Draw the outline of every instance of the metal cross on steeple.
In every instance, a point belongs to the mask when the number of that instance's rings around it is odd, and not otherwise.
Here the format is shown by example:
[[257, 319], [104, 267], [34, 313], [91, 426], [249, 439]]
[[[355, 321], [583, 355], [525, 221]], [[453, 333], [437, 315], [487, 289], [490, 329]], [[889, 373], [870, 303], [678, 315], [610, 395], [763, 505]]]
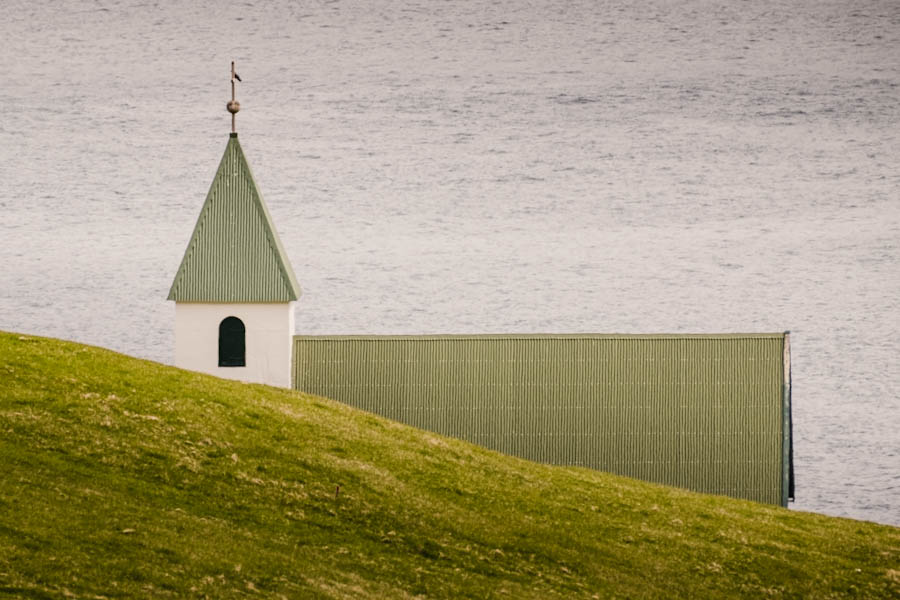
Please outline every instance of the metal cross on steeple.
[[242, 81], [238, 74], [235, 72], [234, 61], [231, 61], [231, 86], [232, 98], [226, 105], [228, 112], [230, 112], [232, 116], [232, 134], [236, 133], [235, 122], [235, 115], [240, 109], [240, 103], [235, 100], [235, 80]]

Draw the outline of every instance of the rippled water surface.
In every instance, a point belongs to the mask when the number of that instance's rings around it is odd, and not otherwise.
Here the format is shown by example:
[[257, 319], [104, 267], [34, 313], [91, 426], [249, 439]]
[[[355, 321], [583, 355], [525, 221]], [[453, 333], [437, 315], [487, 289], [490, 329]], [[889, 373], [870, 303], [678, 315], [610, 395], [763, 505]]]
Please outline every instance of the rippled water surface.
[[566, 0], [490, 2], [249, 2], [228, 7], [218, 2], [19, 2], [12, 0], [0, 24], [5, 46], [0, 102], [0, 328], [73, 339], [164, 362], [172, 361], [174, 308], [164, 300], [228, 136], [229, 60], [237, 60], [240, 138], [305, 293], [296, 309], [299, 333], [551, 332], [743, 332], [792, 330], [797, 508], [900, 525], [900, 98], [900, 4], [892, 1], [608, 2]]

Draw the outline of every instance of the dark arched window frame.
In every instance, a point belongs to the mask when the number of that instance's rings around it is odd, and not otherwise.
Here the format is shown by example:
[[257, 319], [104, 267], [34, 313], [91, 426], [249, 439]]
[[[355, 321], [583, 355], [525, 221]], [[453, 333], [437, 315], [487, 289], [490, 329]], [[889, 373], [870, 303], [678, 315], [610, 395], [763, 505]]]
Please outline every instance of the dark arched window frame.
[[230, 316], [224, 319], [220, 322], [219, 329], [218, 348], [219, 356], [218, 366], [223, 367], [242, 367], [246, 366], [246, 349], [245, 338], [246, 332], [244, 324], [238, 317]]

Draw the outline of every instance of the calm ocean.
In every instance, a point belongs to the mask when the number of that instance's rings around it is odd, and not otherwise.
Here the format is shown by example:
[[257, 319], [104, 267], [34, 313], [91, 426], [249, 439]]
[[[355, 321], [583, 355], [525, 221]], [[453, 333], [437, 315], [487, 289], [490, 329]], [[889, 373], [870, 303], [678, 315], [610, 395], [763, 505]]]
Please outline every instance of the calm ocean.
[[174, 308], [164, 300], [228, 137], [229, 61], [237, 61], [240, 138], [305, 293], [297, 308], [298, 333], [636, 332], [792, 332], [797, 501], [792, 508], [900, 525], [900, 55], [900, 4], [892, 0], [709, 2], [559, 0], [376, 2], [182, 2], [6, 0], [0, 35], [5, 42], [0, 104], [0, 329], [68, 338], [167, 363], [172, 361]]

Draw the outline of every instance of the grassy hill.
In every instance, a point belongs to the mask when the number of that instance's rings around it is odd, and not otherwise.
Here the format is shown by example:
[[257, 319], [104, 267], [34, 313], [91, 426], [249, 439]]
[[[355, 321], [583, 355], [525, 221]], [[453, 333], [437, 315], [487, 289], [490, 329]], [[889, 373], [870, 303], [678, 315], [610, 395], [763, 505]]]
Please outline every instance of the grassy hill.
[[693, 597], [900, 597], [900, 529], [686, 492], [591, 471], [534, 464], [381, 419], [325, 399], [268, 387], [228, 382], [78, 344], [0, 332], [0, 597], [57, 598], [207, 597], [331, 598], [498, 597], [522, 598]]

